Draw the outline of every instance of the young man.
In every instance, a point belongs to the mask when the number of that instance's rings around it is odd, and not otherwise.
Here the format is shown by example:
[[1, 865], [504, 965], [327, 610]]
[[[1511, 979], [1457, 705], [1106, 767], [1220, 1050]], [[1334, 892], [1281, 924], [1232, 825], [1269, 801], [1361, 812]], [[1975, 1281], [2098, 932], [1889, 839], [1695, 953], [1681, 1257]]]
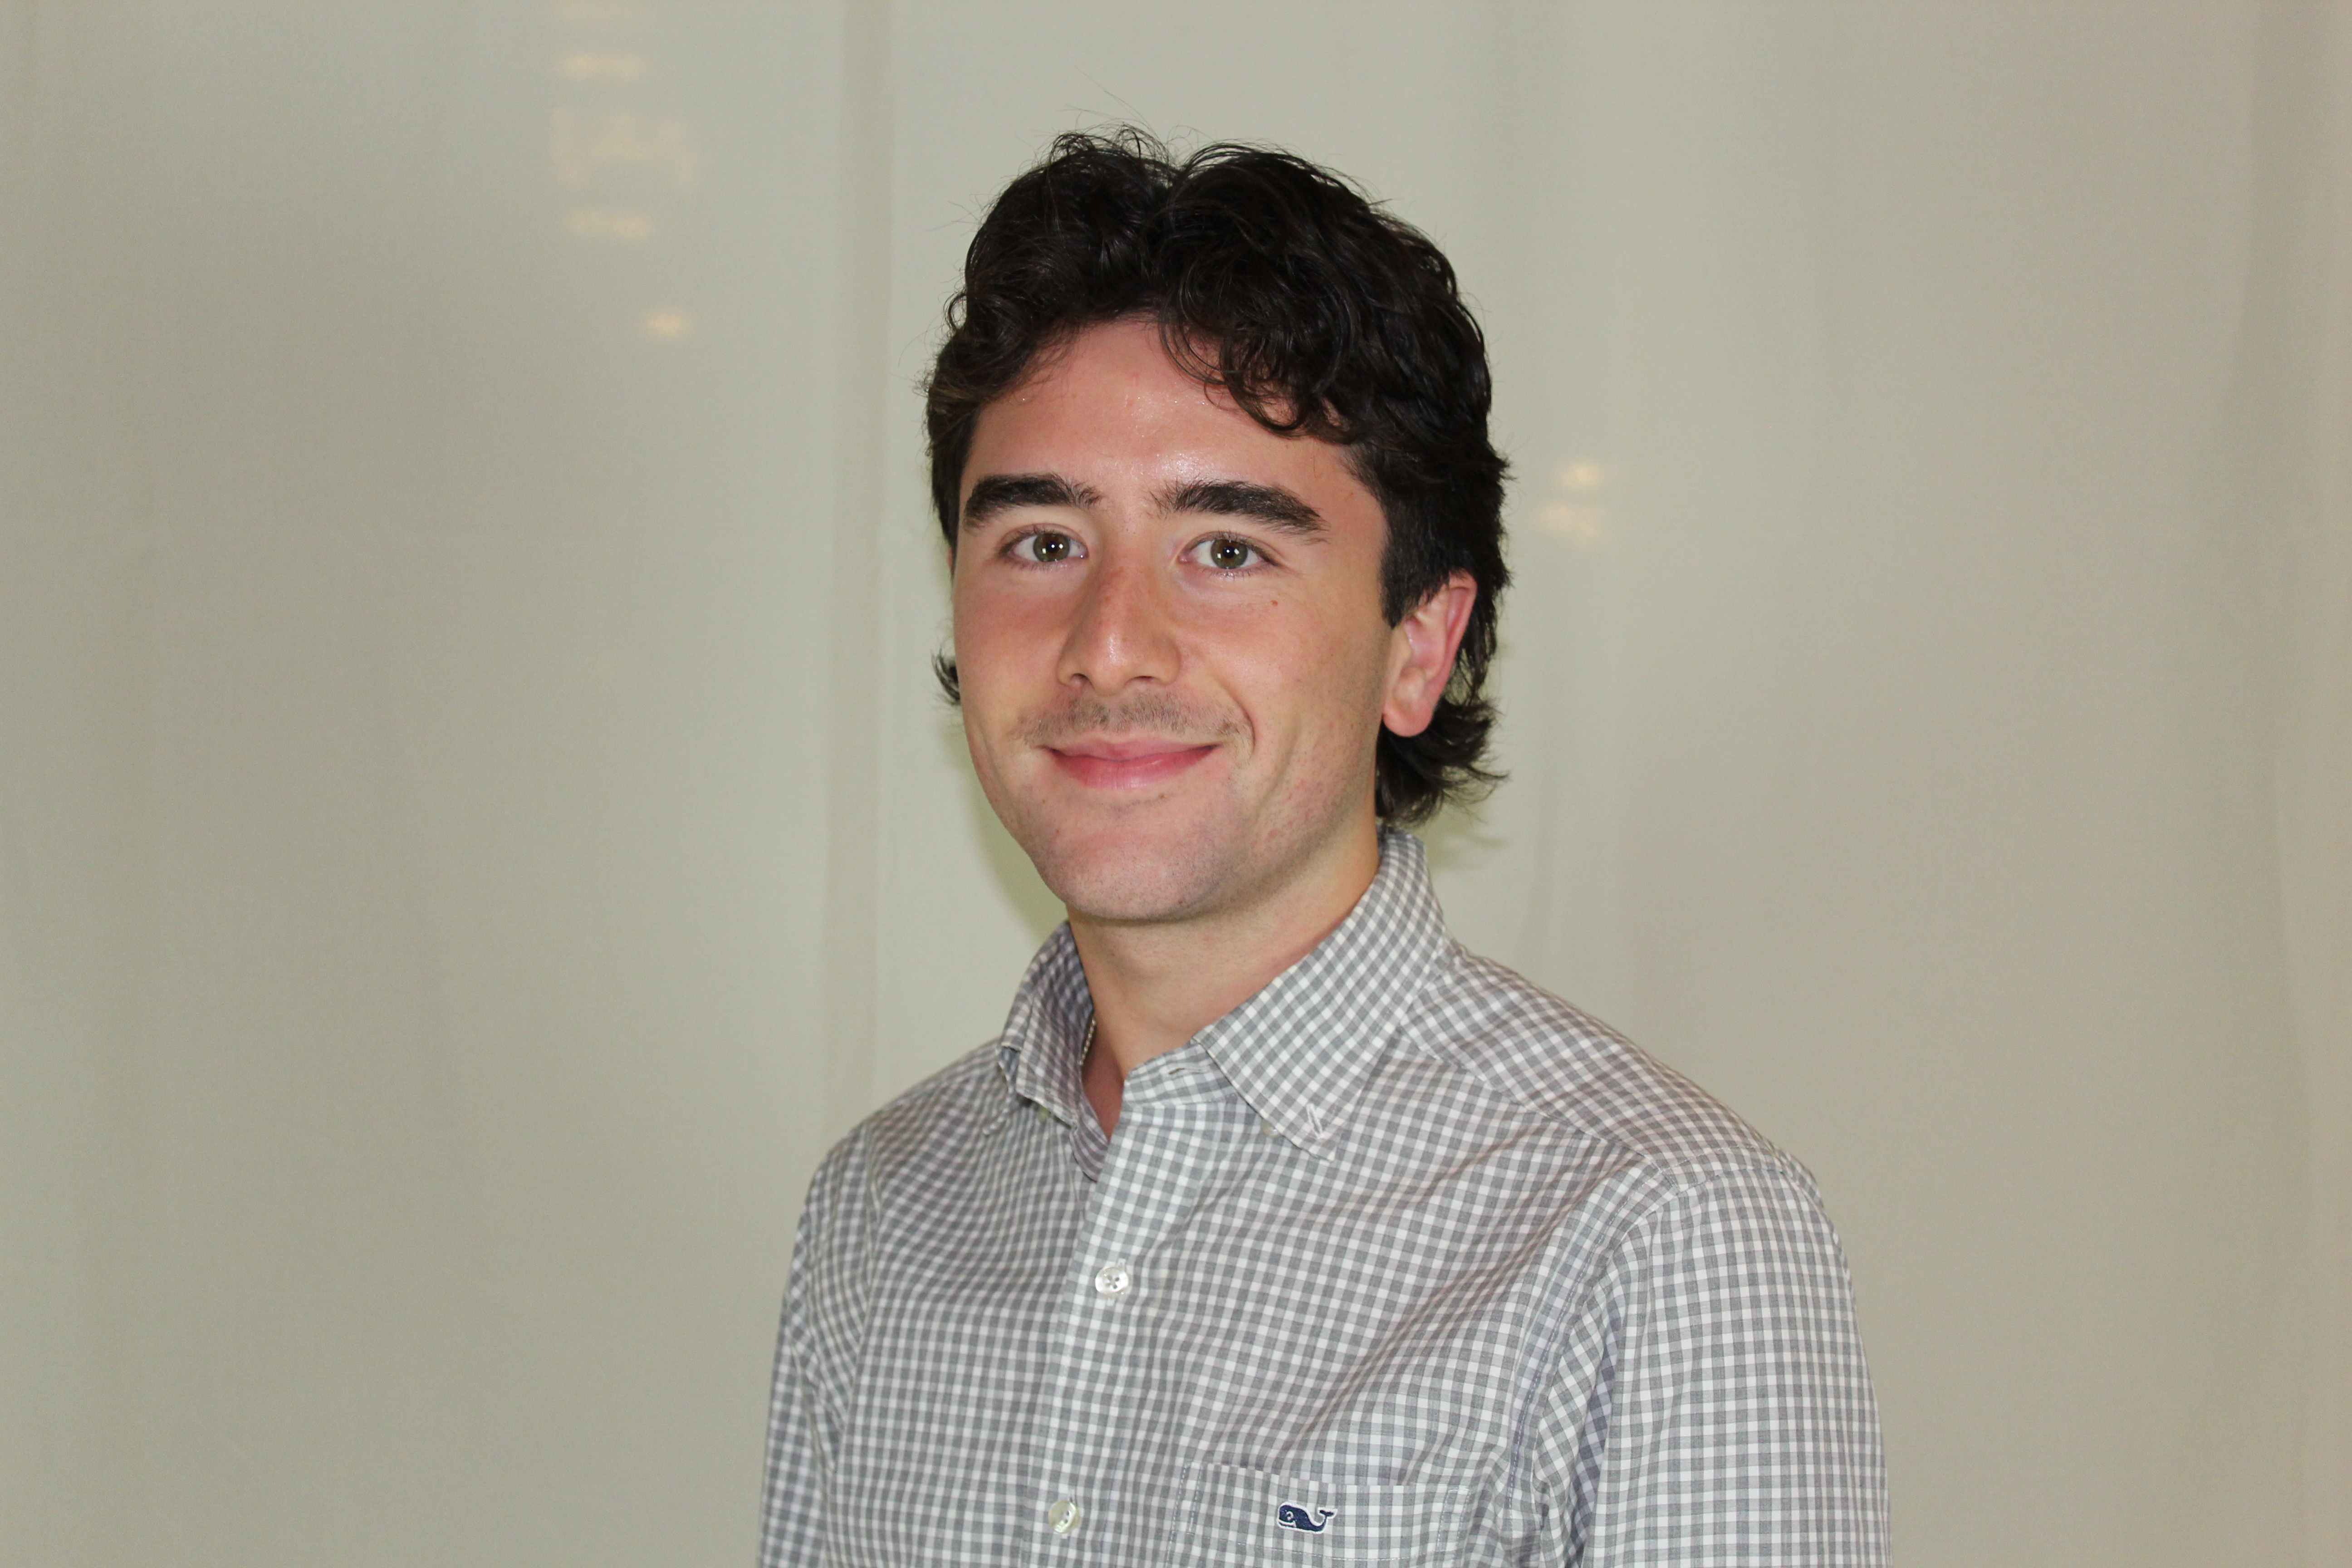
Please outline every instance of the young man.
[[833, 1152], [814, 1180], [797, 1241], [776, 1373], [763, 1563], [782, 1564], [1874, 1564], [1885, 1561], [1885, 1500], [1874, 1413], [1839, 1247], [1806, 1173], [1719, 1106], [1591, 1019], [1446, 938], [1409, 824], [1478, 782], [1499, 589], [1503, 463], [1488, 441], [1485, 347], [1437, 249], [1329, 174], [1281, 153], [1212, 147], [1182, 162], [1127, 133], [1066, 137], [998, 200], [977, 234], [929, 393], [934, 496], [952, 563], [956, 658], [941, 667], [988, 798], [1069, 912], [1022, 982], [1003, 1037], [882, 1109]]

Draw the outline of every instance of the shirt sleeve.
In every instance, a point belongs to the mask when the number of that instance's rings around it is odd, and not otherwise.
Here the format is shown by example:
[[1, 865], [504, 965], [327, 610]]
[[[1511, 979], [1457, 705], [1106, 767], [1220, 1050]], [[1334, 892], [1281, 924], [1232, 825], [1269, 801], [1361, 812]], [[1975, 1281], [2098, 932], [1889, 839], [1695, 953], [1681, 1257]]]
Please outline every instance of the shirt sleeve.
[[1887, 1557], [1886, 1497], [1875, 1405], [1855, 1326], [1845, 1258], [1809, 1182], [1782, 1169], [1762, 1164], [1721, 1173], [1669, 1194], [1624, 1238], [1603, 1281], [1564, 1340], [1558, 1375], [1529, 1432], [1538, 1483], [1553, 1501], [1559, 1563], [1597, 1568], [1882, 1568]]
[[855, 1316], [855, 1304], [840, 1300], [839, 1285], [858, 1279], [858, 1269], [842, 1268], [844, 1248], [856, 1246], [858, 1215], [853, 1202], [844, 1212], [845, 1194], [854, 1194], [858, 1184], [845, 1169], [844, 1151], [835, 1151], [814, 1177], [798, 1226], [776, 1352], [768, 1436], [761, 1555], [761, 1568], [799, 1568], [823, 1561], [824, 1481], [835, 1448], [834, 1404], [824, 1374], [828, 1320], [837, 1320], [844, 1306]]

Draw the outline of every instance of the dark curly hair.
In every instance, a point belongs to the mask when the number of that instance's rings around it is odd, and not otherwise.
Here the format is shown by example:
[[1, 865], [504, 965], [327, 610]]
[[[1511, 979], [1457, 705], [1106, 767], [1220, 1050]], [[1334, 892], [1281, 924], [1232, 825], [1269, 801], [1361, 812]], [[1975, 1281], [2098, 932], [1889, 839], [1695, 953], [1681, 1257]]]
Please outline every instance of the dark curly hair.
[[[1013, 181], [991, 207], [968, 249], [962, 287], [947, 307], [948, 334], [926, 386], [932, 499], [951, 552], [957, 541], [961, 479], [980, 411], [1017, 385], [1039, 356], [1089, 326], [1134, 316], [1156, 319], [1171, 358], [1205, 384], [1222, 388], [1267, 430], [1337, 442], [1385, 514], [1382, 612], [1392, 626], [1458, 572], [1468, 572], [1478, 592], [1445, 693], [1426, 730], [1410, 738], [1382, 730], [1376, 752], [1376, 811], [1383, 820], [1410, 826], [1447, 800], [1478, 795], [1499, 776], [1482, 764], [1495, 710], [1481, 690], [1496, 647], [1497, 600], [1509, 577], [1503, 557], [1501, 513], [1507, 465], [1487, 437], [1491, 386], [1482, 332], [1461, 300], [1453, 267], [1426, 236], [1380, 209], [1344, 179], [1286, 153], [1243, 145], [1212, 144], [1181, 159], [1143, 131], [1062, 134], [1041, 163]], [[960, 697], [953, 660], [940, 658], [937, 671], [950, 701]]]

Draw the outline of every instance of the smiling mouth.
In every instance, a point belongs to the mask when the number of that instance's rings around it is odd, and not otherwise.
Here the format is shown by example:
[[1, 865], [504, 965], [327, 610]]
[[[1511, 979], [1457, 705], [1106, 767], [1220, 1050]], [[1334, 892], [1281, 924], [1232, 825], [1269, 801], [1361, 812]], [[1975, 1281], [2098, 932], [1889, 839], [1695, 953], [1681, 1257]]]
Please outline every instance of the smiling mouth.
[[1191, 768], [1217, 749], [1213, 743], [1193, 744], [1157, 738], [1120, 742], [1088, 739], [1045, 748], [1061, 773], [1086, 786], [1110, 789], [1134, 789], [1158, 784]]

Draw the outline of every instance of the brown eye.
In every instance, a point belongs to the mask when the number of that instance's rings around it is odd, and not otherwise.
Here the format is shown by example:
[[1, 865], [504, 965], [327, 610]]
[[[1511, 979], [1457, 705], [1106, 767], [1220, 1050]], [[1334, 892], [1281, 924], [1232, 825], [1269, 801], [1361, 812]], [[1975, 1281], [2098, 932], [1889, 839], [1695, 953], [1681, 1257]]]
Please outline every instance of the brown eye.
[[1202, 548], [1205, 562], [1215, 569], [1225, 571], [1239, 571], [1251, 564], [1256, 554], [1255, 548], [1244, 541], [1232, 538], [1218, 538], [1205, 542]]
[[1073, 558], [1076, 553], [1076, 542], [1070, 535], [1048, 531], [1024, 536], [1014, 543], [1013, 551], [1016, 555], [1039, 563], [1057, 563]]

